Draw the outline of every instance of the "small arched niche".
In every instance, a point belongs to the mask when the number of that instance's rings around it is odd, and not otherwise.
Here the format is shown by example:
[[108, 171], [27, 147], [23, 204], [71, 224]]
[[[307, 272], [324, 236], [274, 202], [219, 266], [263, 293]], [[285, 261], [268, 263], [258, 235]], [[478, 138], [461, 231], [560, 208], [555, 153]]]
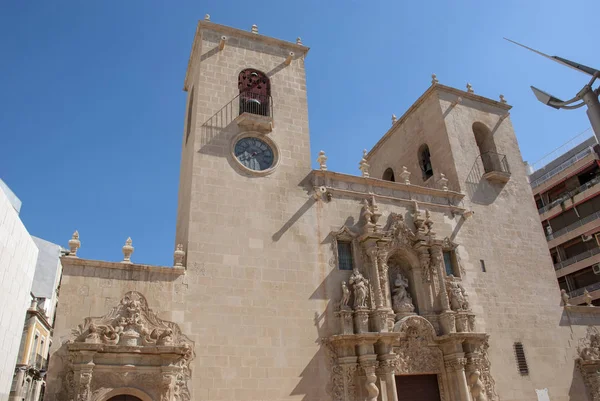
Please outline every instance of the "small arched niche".
[[394, 173], [392, 168], [387, 168], [384, 172], [382, 178], [382, 180], [391, 181], [391, 182], [395, 182], [395, 178]]
[[431, 157], [429, 148], [427, 144], [423, 144], [419, 149], [418, 154], [419, 165], [421, 169], [422, 173], [423, 181], [427, 180], [433, 176], [433, 170], [431, 161]]
[[240, 104], [239, 114], [246, 113], [256, 114], [265, 116], [269, 116], [270, 112], [269, 106], [271, 95], [270, 81], [266, 74], [258, 70], [252, 69], [244, 69], [239, 73], [238, 80], [238, 84]]
[[480, 122], [476, 122], [472, 124], [472, 129], [479, 151], [485, 172], [501, 171], [499, 164], [500, 160], [497, 151], [493, 136], [489, 128], [484, 124]]

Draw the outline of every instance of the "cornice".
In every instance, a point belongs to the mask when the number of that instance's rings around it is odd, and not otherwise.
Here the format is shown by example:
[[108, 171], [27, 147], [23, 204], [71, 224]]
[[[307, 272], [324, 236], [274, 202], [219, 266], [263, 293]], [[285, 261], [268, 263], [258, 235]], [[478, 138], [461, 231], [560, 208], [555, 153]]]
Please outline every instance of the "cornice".
[[239, 37], [268, 44], [273, 46], [282, 47], [288, 49], [304, 56], [307, 54], [310, 48], [306, 46], [267, 36], [219, 24], [204, 20], [199, 20], [194, 38], [184, 81], [184, 86], [183, 90], [187, 92], [188, 84], [188, 78], [192, 65], [192, 61], [194, 57], [196, 49], [198, 48], [197, 44], [201, 41], [202, 31], [214, 31], [232, 37]]
[[513, 107], [510, 105], [484, 97], [479, 95], [437, 83], [431, 85], [408, 109], [391, 127], [373, 147], [368, 153], [366, 157], [367, 161], [377, 149], [379, 149], [384, 143], [406, 120], [410, 115], [420, 107], [431, 94], [441, 92], [445, 92], [480, 103], [495, 107], [501, 110], [508, 111]]
[[[76, 257], [62, 256], [61, 261], [63, 268], [71, 266], [86, 267], [92, 267], [110, 269], [137, 271], [145, 271], [176, 275], [181, 275], [185, 274], [185, 269], [183, 268], [168, 267], [133, 263], [125, 263], [96, 260], [84, 259]], [[62, 274], [67, 274], [66, 272]]]

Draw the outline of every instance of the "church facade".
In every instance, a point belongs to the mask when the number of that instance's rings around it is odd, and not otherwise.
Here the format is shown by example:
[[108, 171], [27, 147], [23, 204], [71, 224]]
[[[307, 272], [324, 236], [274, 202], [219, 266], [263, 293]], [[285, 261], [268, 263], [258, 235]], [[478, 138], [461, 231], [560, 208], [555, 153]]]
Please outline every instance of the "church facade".
[[361, 177], [328, 171], [326, 152], [318, 153], [319, 169], [312, 170], [304, 62], [308, 50], [299, 39], [294, 44], [261, 35], [255, 26], [248, 32], [212, 23], [208, 18], [198, 24], [184, 85], [189, 97], [183, 135], [174, 266], [162, 267], [133, 263], [131, 240], [123, 246], [124, 261], [110, 262], [84, 259], [77, 252], [86, 235], [76, 233], [69, 243], [70, 254], [62, 258], [63, 276], [45, 397], [46, 401], [182, 400], [422, 401], [600, 400], [600, 308], [571, 306], [568, 299], [557, 299], [557, 283], [510, 118], [510, 105], [475, 94], [470, 85], [463, 91], [440, 84], [434, 76], [430, 86], [360, 160]]

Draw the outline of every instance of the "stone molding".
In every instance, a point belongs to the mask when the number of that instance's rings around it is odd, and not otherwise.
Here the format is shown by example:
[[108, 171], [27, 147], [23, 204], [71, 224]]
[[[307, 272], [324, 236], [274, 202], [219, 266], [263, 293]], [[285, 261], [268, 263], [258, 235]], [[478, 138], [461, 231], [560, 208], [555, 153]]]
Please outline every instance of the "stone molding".
[[185, 268], [181, 267], [170, 267], [140, 264], [134, 263], [126, 263], [95, 260], [69, 257], [65, 256], [61, 257], [62, 268], [75, 266], [80, 267], [89, 267], [124, 270], [137, 271], [144, 271], [176, 275], [185, 275]]

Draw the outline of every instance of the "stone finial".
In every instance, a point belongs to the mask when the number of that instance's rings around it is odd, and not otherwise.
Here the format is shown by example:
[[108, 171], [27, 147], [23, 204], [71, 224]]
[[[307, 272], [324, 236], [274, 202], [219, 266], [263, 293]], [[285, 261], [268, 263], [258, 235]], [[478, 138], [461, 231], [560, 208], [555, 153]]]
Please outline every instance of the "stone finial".
[[500, 94], [499, 99], [500, 97], [500, 102], [504, 104], [508, 103], [507, 102], [503, 94]]
[[435, 73], [431, 75], [432, 81], [431, 79], [431, 84], [434, 85], [439, 83], [439, 82]]
[[401, 182], [407, 185], [411, 184], [410, 183], [410, 177], [411, 173], [407, 170], [406, 166], [402, 166], [402, 171], [399, 176], [401, 180]]
[[467, 83], [466, 88], [467, 88], [467, 92], [470, 93], [474, 93], [474, 91], [471, 84], [469, 83]]
[[397, 121], [397, 116], [394, 114], [393, 113], [391, 118], [392, 122], [392, 125], [396, 123]]
[[299, 45], [303, 45], [301, 38], [302, 37], [297, 37], [296, 40], [296, 44]]
[[185, 255], [185, 251], [183, 250], [183, 246], [182, 244], [178, 244], [176, 245], [176, 249], [174, 252], [174, 267], [177, 268], [182, 268], [183, 266], [183, 262]]
[[561, 299], [563, 303], [563, 306], [570, 306], [569, 300], [569, 296], [566, 291], [567, 290], [562, 289], [561, 292]]
[[368, 163], [366, 159], [367, 155], [367, 149], [363, 150], [363, 157], [360, 162], [359, 165], [359, 169], [360, 169], [362, 173], [362, 177], [369, 177], [369, 169], [370, 165]]
[[210, 21], [210, 15], [208, 14], [206, 14], [204, 18], [205, 21]]
[[439, 182], [443, 191], [448, 191], [448, 180], [445, 175], [446, 174], [441, 173], [440, 176]]
[[258, 28], [256, 24], [253, 24], [251, 28], [251, 32], [255, 34], [258, 34]]
[[595, 306], [592, 303], [592, 297], [586, 288], [584, 291], [584, 294], [583, 294], [585, 302], [587, 305], [587, 306], [591, 307]]
[[77, 252], [80, 247], [81, 243], [79, 239], [79, 234], [77, 230], [73, 233], [73, 234], [71, 239], [68, 241], [69, 249], [69, 257], [77, 257]]
[[122, 263], [132, 263], [131, 260], [131, 255], [134, 251], [134, 247], [132, 245], [132, 240], [129, 236], [128, 238], [125, 243], [125, 244], [122, 248], [123, 253], [124, 257]]
[[316, 161], [317, 161], [318, 164], [319, 162], [320, 170], [325, 171], [327, 170], [326, 162], [327, 160], [327, 156], [326, 156], [324, 151], [322, 149], [319, 153], [319, 155]]

